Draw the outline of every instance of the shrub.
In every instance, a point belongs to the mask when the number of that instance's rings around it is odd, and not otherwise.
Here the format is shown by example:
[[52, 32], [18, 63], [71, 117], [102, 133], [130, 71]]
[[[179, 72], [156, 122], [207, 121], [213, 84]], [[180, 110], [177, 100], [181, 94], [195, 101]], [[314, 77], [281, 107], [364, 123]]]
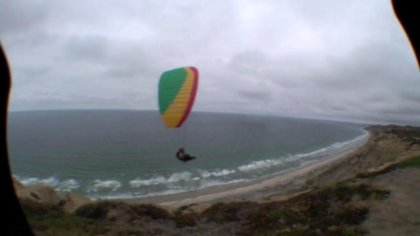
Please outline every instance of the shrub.
[[153, 219], [169, 219], [172, 217], [171, 216], [165, 209], [149, 204], [143, 204], [139, 205], [133, 205], [132, 208], [133, 210], [136, 214], [136, 216], [141, 217], [147, 217]]

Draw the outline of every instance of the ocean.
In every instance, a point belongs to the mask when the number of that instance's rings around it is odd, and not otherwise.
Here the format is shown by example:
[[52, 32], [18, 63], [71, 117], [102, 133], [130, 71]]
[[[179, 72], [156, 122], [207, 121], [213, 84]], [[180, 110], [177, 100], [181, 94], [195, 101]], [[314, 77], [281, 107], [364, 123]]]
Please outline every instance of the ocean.
[[[164, 128], [158, 111], [114, 110], [67, 110], [65, 111], [21, 111], [9, 113], [8, 140], [11, 167], [14, 177], [25, 184], [45, 184], [51, 186], [62, 193], [70, 192], [96, 199], [111, 199], [155, 196], [197, 190], [213, 186], [253, 180], [296, 168], [306, 163], [329, 157], [341, 149], [364, 139], [367, 134], [362, 125], [330, 121], [255, 115], [193, 112], [183, 126], [177, 129]], [[177, 160], [175, 154], [179, 147], [184, 147], [188, 153], [198, 158], [185, 164]]]

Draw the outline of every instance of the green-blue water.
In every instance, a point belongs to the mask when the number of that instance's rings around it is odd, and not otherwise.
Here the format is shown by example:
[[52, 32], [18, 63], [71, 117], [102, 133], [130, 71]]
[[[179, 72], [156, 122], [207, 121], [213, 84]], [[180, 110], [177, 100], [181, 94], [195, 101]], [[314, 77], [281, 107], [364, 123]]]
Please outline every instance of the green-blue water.
[[[335, 122], [304, 119], [232, 114], [208, 113], [194, 112], [183, 127], [179, 129], [169, 129], [164, 127], [157, 111], [89, 111], [34, 111], [9, 113], [8, 142], [13, 174], [24, 183], [29, 184], [45, 183], [61, 191], [69, 191], [96, 198], [124, 198], [157, 195], [194, 190], [216, 185], [250, 180], [269, 175], [291, 168], [295, 168], [305, 162], [328, 156], [339, 149], [361, 140], [365, 133], [360, 125]], [[184, 164], [175, 158], [175, 153], [180, 146], [185, 146], [187, 153], [197, 156], [196, 160]]]

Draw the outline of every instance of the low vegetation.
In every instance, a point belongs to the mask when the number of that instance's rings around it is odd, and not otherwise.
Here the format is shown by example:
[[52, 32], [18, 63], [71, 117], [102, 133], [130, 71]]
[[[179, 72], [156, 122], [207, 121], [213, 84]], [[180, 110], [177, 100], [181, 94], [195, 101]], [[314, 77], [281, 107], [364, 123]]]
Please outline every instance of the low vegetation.
[[239, 221], [243, 223], [243, 227], [238, 234], [245, 235], [363, 235], [364, 231], [357, 226], [365, 219], [368, 209], [358, 200], [379, 199], [384, 198], [388, 193], [363, 184], [357, 185], [353, 185], [346, 183], [340, 183], [335, 186], [302, 195], [284, 202], [273, 202], [260, 204], [243, 202], [245, 203], [217, 204], [204, 211], [202, 216], [211, 221], [215, 221], [220, 224], [227, 223], [234, 221]]
[[142, 204], [138, 205], [121, 202], [113, 201], [99, 201], [101, 202], [87, 204], [79, 208], [75, 213], [76, 216], [83, 217], [89, 219], [96, 219], [112, 221], [119, 221], [123, 220], [129, 222], [142, 217], [151, 219], [152, 220], [157, 220], [161, 219], [166, 220], [171, 218], [171, 215], [165, 210], [156, 206], [149, 204]]
[[151, 205], [134, 205], [121, 202], [105, 201], [85, 205], [81, 207], [73, 214], [66, 214], [57, 206], [50, 206], [38, 204], [31, 202], [23, 202], [24, 209], [36, 235], [165, 235], [186, 229], [193, 233], [195, 229], [206, 229], [205, 225], [212, 225], [211, 231], [218, 228], [237, 235], [362, 235], [366, 232], [357, 226], [364, 220], [369, 209], [363, 205], [363, 201], [371, 199], [377, 200], [385, 198], [388, 192], [364, 184], [340, 183], [333, 186], [301, 195], [283, 202], [270, 202], [266, 203], [244, 202], [218, 203], [199, 213], [192, 210], [190, 206], [181, 207], [171, 213], [162, 208]]
[[420, 168], [420, 156], [418, 156], [406, 160], [396, 164], [396, 168], [406, 168], [410, 167], [415, 168]]
[[410, 168], [420, 168], [420, 156], [416, 156], [405, 160], [400, 162], [385, 166], [382, 168], [368, 172], [358, 174], [357, 177], [360, 178], [369, 178], [384, 174], [397, 169]]
[[36, 235], [43, 236], [53, 236], [57, 235], [68, 236], [78, 235], [82, 236], [93, 235], [99, 235], [106, 231], [103, 222], [97, 220], [93, 220], [71, 214], [66, 214], [57, 206], [45, 204], [35, 203], [31, 201], [22, 201], [21, 204], [23, 209], [32, 228]]

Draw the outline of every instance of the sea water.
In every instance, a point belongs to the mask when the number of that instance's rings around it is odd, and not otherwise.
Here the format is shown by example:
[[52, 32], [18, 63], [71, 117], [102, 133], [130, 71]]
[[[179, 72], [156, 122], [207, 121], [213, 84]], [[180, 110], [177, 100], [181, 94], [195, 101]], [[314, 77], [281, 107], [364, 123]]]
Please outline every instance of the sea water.
[[[193, 112], [183, 127], [176, 129], [165, 128], [157, 111], [84, 110], [72, 111], [22, 111], [9, 113], [8, 140], [10, 159], [13, 175], [24, 184], [46, 184], [61, 192], [70, 192], [98, 199], [145, 197], [196, 190], [218, 185], [252, 180], [295, 168], [305, 163], [328, 157], [339, 150], [362, 140], [367, 135], [361, 125], [330, 121], [254, 115]], [[176, 160], [175, 153], [179, 147], [184, 147], [188, 153], [198, 158], [186, 163]]]

